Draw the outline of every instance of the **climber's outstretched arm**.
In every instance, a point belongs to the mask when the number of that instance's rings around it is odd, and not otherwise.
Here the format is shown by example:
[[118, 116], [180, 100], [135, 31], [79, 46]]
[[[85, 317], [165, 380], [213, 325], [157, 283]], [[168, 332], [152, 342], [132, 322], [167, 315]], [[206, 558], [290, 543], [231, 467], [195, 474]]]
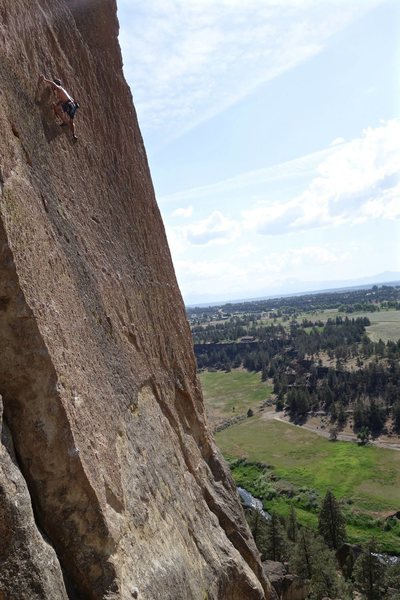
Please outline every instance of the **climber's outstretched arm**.
[[42, 73], [39, 77], [39, 80], [46, 84], [47, 85], [51, 85], [53, 89], [56, 88], [60, 87], [56, 85], [55, 82], [46, 78], [45, 77]]

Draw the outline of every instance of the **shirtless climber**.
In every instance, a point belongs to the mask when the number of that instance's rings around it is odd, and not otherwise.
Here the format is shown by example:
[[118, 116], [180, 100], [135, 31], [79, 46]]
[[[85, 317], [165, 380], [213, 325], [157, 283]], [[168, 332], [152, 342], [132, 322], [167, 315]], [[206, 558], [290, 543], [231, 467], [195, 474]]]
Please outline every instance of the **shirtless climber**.
[[56, 116], [62, 121], [61, 126], [69, 126], [74, 140], [78, 140], [75, 134], [75, 130], [74, 119], [76, 111], [79, 107], [78, 103], [76, 102], [64, 88], [61, 81], [59, 79], [49, 80], [45, 78], [43, 74], [40, 74], [39, 80], [50, 86], [54, 94], [55, 102], [53, 105], [53, 109]]

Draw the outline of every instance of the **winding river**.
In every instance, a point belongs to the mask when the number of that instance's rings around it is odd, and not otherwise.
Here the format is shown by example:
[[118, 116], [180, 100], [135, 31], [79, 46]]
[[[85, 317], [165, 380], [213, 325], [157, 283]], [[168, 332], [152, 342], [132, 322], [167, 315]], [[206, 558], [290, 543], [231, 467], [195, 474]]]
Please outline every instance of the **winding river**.
[[267, 521], [271, 519], [271, 515], [268, 512], [264, 511], [263, 506], [261, 500], [256, 498], [249, 492], [242, 487], [238, 487], [237, 489], [243, 506], [246, 508], [251, 508], [259, 512]]

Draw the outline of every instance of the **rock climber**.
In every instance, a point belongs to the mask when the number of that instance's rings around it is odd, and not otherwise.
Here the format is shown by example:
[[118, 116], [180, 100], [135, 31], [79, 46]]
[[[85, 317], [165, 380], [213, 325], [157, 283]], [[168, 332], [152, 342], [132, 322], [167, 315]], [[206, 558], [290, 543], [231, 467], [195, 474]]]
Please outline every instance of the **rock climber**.
[[42, 73], [39, 78], [44, 84], [50, 86], [54, 94], [55, 102], [53, 105], [54, 114], [63, 122], [59, 126], [69, 126], [74, 140], [78, 140], [75, 132], [74, 117], [79, 105], [65, 89], [62, 85], [62, 82], [58, 79], [50, 80], [45, 78]]

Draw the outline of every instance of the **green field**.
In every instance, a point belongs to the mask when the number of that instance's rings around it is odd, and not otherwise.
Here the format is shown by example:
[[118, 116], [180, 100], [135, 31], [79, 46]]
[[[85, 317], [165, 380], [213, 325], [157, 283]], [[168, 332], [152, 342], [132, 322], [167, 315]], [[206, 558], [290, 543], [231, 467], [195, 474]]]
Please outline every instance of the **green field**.
[[[255, 416], [216, 434], [217, 442], [223, 453], [228, 459], [243, 458], [255, 463], [265, 463], [272, 466], [275, 477], [310, 494], [316, 494], [320, 499], [329, 488], [345, 503], [347, 516], [349, 521], [348, 532], [352, 541], [362, 541], [374, 535], [386, 551], [400, 554], [400, 539], [398, 531], [383, 531], [384, 517], [400, 509], [400, 452], [373, 447], [360, 447], [354, 443], [342, 442], [333, 443], [306, 430], [282, 422], [265, 420], [260, 416]], [[260, 474], [246, 473], [246, 467], [239, 467], [232, 472], [238, 483], [246, 486], [255, 494], [260, 486]], [[281, 495], [265, 502], [265, 508], [282, 514], [287, 514], [290, 501]], [[316, 525], [317, 519], [316, 510], [305, 510], [300, 501], [298, 517], [303, 524]]]
[[[337, 316], [352, 318], [363, 317], [368, 317], [372, 325], [367, 328], [367, 332], [371, 340], [375, 342], [381, 339], [385, 342], [391, 340], [397, 342], [400, 337], [400, 311], [392, 309], [383, 309], [378, 312], [362, 312], [346, 313], [340, 312], [336, 309], [328, 309], [320, 311], [299, 313], [297, 320], [300, 324], [303, 318], [309, 319], [312, 321], [321, 321], [325, 323], [328, 319], [333, 319]], [[276, 324], [280, 323], [289, 329], [290, 321], [279, 318], [274, 321], [267, 319], [260, 320], [258, 324], [269, 325], [274, 322]]]
[[362, 447], [354, 443], [344, 442], [333, 443], [307, 430], [277, 421], [266, 421], [259, 417], [254, 417], [217, 434], [217, 442], [225, 455], [235, 457], [244, 457], [252, 461], [266, 463], [273, 465], [278, 476], [300, 486], [304, 485], [315, 488], [324, 493], [334, 485], [336, 495], [341, 498], [352, 498], [360, 508], [367, 510], [382, 511], [398, 510], [400, 506], [400, 452], [378, 448], [374, 446]]
[[[343, 502], [348, 524], [347, 528], [350, 541], [361, 542], [375, 536], [385, 551], [400, 554], [400, 527], [396, 525], [388, 531], [385, 525], [385, 518], [400, 509], [400, 452], [380, 448], [373, 446], [361, 447], [354, 443], [344, 442], [331, 442], [305, 429], [274, 420], [266, 420], [256, 411], [260, 405], [271, 393], [271, 387], [260, 380], [260, 374], [239, 370], [228, 372], [202, 372], [200, 376], [208, 414], [213, 422], [239, 414], [247, 413], [248, 408], [254, 409], [255, 415], [216, 434], [217, 443], [228, 460], [244, 458], [249, 462], [233, 466], [232, 472], [237, 484], [243, 486], [256, 496], [264, 498], [265, 509], [287, 515], [291, 502], [295, 505], [299, 523], [316, 528], [318, 504], [328, 488]], [[258, 467], [248, 463], [269, 464], [268, 474]], [[284, 492], [287, 488], [294, 490], [291, 497]]]
[[367, 332], [372, 341], [377, 342], [380, 338], [385, 342], [390, 341], [388, 340], [397, 341], [400, 337], [400, 311], [392, 310], [387, 310], [376, 313], [366, 313], [371, 323], [371, 326], [367, 327]]
[[260, 373], [253, 373], [243, 370], [233, 370], [229, 373], [220, 371], [212, 372], [207, 371], [200, 373], [199, 377], [201, 382], [207, 411], [211, 420], [233, 417], [236, 414], [245, 414], [250, 407], [253, 411], [258, 409], [263, 401], [267, 399], [271, 394], [272, 390], [271, 386], [261, 381]]
[[392, 309], [386, 310], [382, 310], [378, 312], [356, 312], [348, 314], [340, 312], [336, 309], [331, 309], [314, 313], [303, 313], [299, 315], [298, 320], [300, 323], [303, 317], [315, 321], [320, 320], [324, 322], [337, 316], [352, 318], [362, 317], [366, 317], [370, 320], [371, 324], [367, 329], [367, 333], [372, 341], [377, 342], [380, 338], [385, 342], [390, 340], [397, 341], [400, 337], [400, 311]]

